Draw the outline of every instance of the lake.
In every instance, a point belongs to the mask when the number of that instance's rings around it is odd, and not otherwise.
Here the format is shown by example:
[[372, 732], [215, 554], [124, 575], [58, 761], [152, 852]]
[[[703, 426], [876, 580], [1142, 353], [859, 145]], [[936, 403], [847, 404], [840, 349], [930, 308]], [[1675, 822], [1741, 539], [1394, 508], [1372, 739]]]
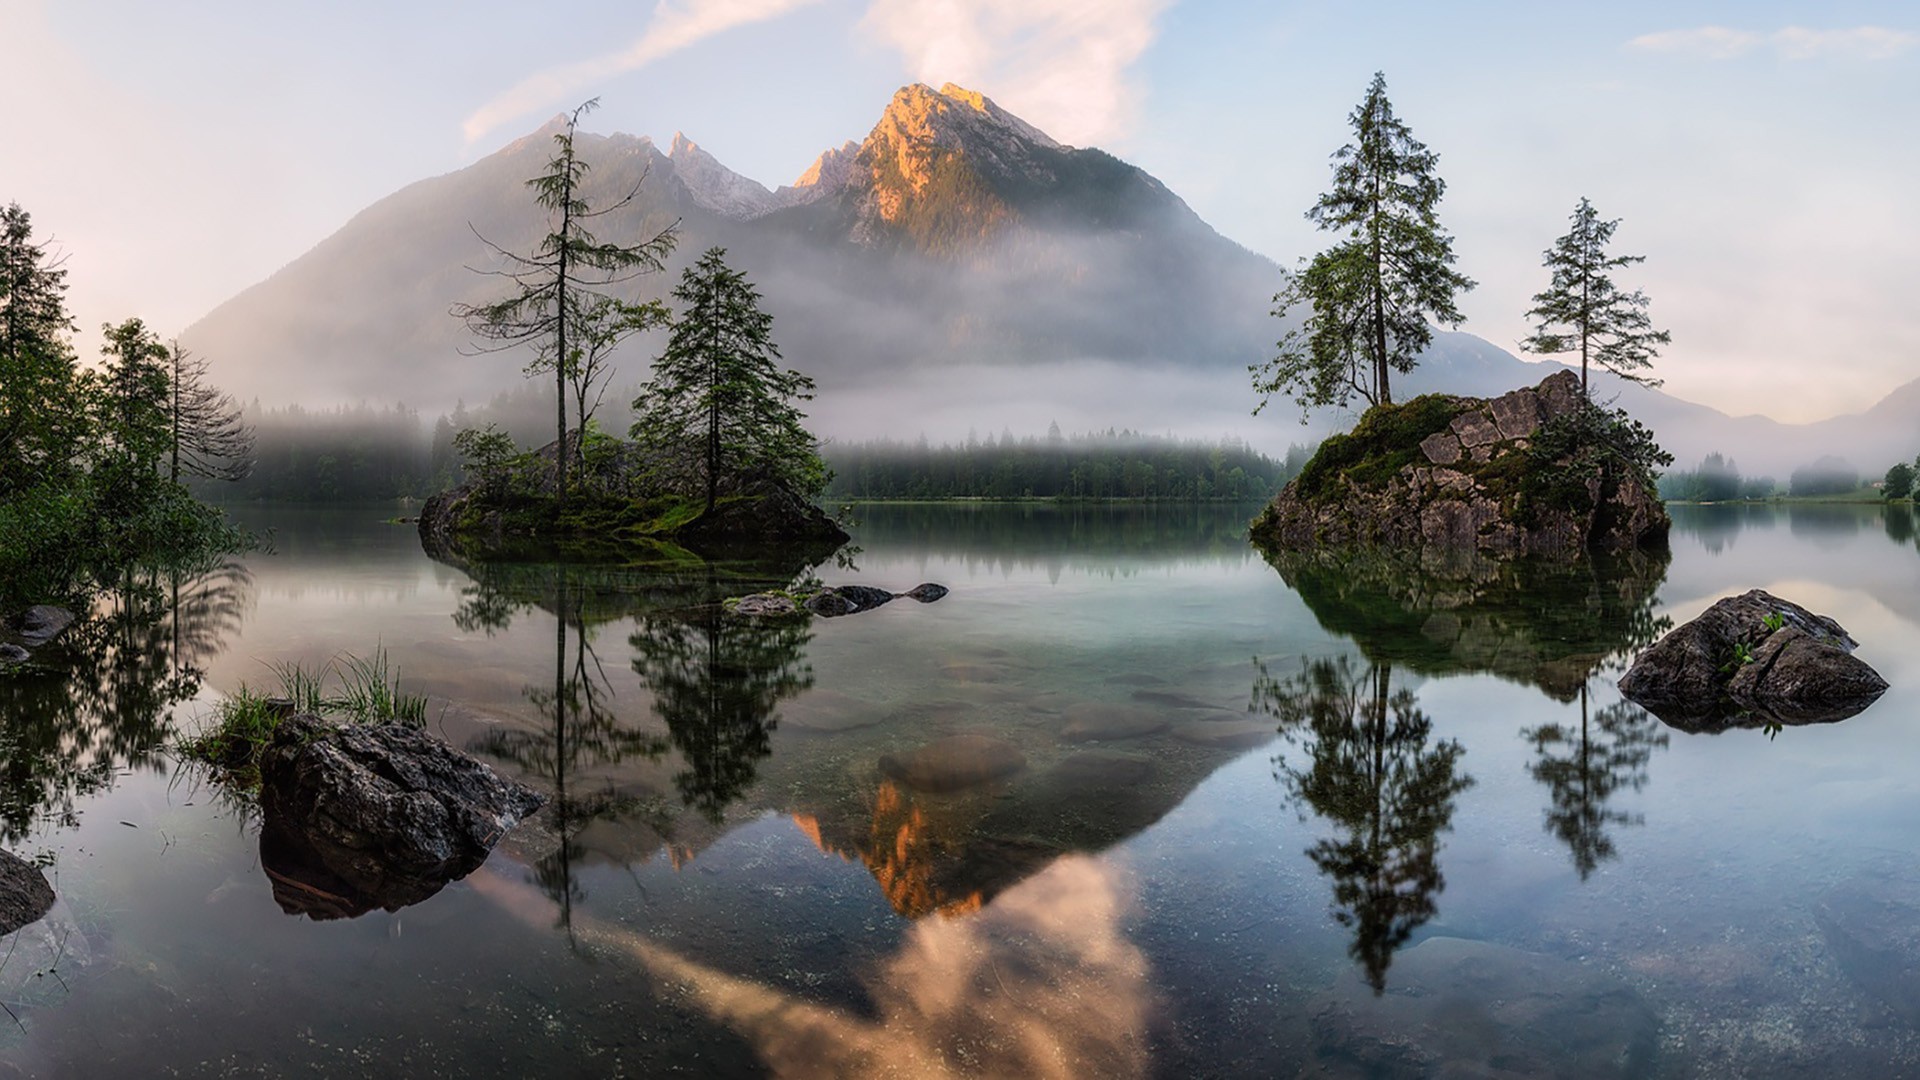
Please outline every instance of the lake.
[[[825, 582], [949, 586], [945, 599], [784, 626], [724, 618], [698, 603], [779, 583], [803, 564], [660, 560], [629, 566], [435, 562], [388, 508], [241, 508], [237, 518], [273, 532], [275, 550], [111, 604], [72, 644], [78, 675], [0, 678], [0, 821], [9, 850], [45, 861], [60, 901], [48, 918], [0, 942], [0, 1071], [43, 1076], [896, 1075], [900, 1076], [1897, 1075], [1920, 1071], [1920, 694], [1920, 546], [1905, 508], [1676, 506], [1671, 554], [1556, 567], [1321, 554], [1268, 561], [1244, 544], [1249, 506], [860, 506], [851, 563], [816, 568]], [[428, 704], [428, 728], [553, 797], [475, 873], [400, 911], [323, 919], [267, 871], [253, 815], [166, 752], [225, 692], [274, 685], [273, 666], [378, 649]], [[1721, 597], [1756, 586], [1838, 619], [1894, 689], [1858, 717], [1825, 725], [1683, 732], [1620, 700], [1613, 682], [1633, 652]]]

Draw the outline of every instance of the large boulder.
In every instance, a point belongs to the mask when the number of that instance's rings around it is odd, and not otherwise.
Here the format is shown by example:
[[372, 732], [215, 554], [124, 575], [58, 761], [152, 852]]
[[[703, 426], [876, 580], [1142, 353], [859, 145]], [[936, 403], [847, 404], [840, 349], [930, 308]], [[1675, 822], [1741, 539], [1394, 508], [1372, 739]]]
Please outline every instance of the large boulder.
[[544, 803], [544, 797], [417, 728], [398, 724], [336, 725], [315, 716], [295, 715], [283, 720], [262, 759], [262, 861], [284, 910], [320, 918], [350, 917], [380, 906], [390, 910], [421, 901], [480, 866], [500, 837]]
[[1532, 445], [1542, 426], [1569, 418], [1585, 406], [1575, 374], [1562, 370], [1536, 385], [1490, 399], [1434, 394], [1371, 409], [1351, 432], [1331, 437], [1252, 525], [1251, 539], [1267, 550], [1310, 550], [1330, 544], [1475, 550], [1501, 558], [1529, 554], [1568, 555], [1592, 548], [1616, 552], [1657, 545], [1665, 539], [1671, 524], [1645, 470], [1616, 476], [1599, 466], [1570, 478], [1556, 473], [1571, 468], [1566, 461], [1540, 461]]
[[1757, 588], [1741, 595], [1724, 598], [1644, 651], [1618, 682], [1622, 694], [1672, 725], [1687, 730], [1722, 730], [1729, 727], [1830, 722], [1848, 718], [1870, 705], [1888, 688], [1884, 678], [1851, 653], [1857, 644], [1837, 622]]
[[20, 643], [30, 649], [44, 645], [53, 640], [76, 620], [74, 614], [66, 609], [50, 605], [34, 605], [15, 618], [16, 635]]
[[40, 919], [53, 905], [55, 896], [40, 868], [8, 852], [0, 851], [0, 936], [9, 934]]

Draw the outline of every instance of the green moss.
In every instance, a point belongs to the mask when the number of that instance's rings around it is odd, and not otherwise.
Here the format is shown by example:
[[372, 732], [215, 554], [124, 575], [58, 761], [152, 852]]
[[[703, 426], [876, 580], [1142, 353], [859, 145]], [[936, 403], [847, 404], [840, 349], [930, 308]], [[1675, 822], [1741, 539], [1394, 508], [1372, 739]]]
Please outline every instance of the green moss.
[[1453, 419], [1470, 407], [1466, 400], [1450, 395], [1429, 393], [1398, 405], [1383, 405], [1370, 408], [1351, 432], [1327, 438], [1297, 478], [1299, 496], [1309, 500], [1341, 497], [1345, 490], [1343, 478], [1366, 490], [1382, 488], [1405, 467], [1425, 460], [1419, 445], [1424, 439], [1447, 428]]

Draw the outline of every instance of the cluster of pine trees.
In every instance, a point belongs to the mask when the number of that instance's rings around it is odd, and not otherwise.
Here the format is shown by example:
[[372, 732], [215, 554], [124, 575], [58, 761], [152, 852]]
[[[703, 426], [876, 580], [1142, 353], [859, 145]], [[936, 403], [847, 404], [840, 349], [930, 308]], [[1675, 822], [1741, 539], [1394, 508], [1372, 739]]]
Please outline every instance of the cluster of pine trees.
[[82, 367], [71, 339], [76, 326], [66, 308], [63, 258], [33, 237], [30, 215], [16, 203], [0, 211], [0, 602], [71, 599], [108, 569], [238, 543], [219, 515], [193, 500], [181, 482], [190, 477], [232, 479], [248, 473], [253, 438], [233, 400], [207, 383], [205, 363], [155, 334], [137, 317], [105, 326], [100, 367]]
[[1747, 477], [1742, 475], [1735, 460], [1713, 451], [1694, 470], [1677, 470], [1666, 473], [1659, 480], [1659, 489], [1662, 499], [1693, 502], [1719, 502], [1770, 498], [1776, 493], [1777, 483], [1772, 476]]
[[967, 498], [1133, 498], [1197, 500], [1251, 500], [1268, 498], [1298, 471], [1309, 455], [1307, 448], [1293, 447], [1284, 461], [1268, 457], [1231, 438], [1212, 443], [1112, 431], [1066, 437], [1054, 425], [1046, 438], [1017, 439], [1010, 433], [957, 445], [882, 441], [829, 445], [825, 456], [836, 474], [827, 492], [834, 497], [876, 499]]

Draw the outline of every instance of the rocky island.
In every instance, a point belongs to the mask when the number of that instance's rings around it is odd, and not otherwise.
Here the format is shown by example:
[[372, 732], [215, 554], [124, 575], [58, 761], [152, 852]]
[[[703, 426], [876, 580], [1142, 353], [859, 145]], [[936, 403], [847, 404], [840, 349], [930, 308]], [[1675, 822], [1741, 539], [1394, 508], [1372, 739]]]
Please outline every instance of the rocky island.
[[1656, 492], [1647, 459], [1659, 453], [1636, 423], [1585, 403], [1574, 372], [1562, 370], [1539, 383], [1492, 399], [1433, 394], [1370, 409], [1350, 433], [1330, 436], [1301, 471], [1251, 525], [1251, 540], [1267, 550], [1301, 550], [1328, 545], [1428, 547], [1474, 550], [1493, 556], [1574, 555], [1589, 549], [1624, 551], [1663, 543], [1672, 524]]

